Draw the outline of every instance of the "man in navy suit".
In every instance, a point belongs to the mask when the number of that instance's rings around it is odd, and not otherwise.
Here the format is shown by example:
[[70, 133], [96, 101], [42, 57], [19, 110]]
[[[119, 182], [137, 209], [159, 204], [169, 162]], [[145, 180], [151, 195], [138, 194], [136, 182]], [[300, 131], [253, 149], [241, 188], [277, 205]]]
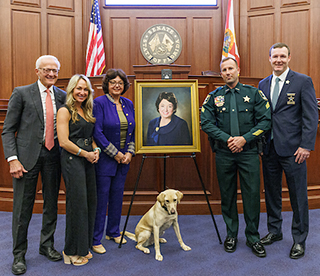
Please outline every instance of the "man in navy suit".
[[310, 155], [310, 151], [314, 149], [317, 131], [318, 119], [318, 110], [314, 87], [311, 78], [305, 75], [290, 70], [288, 66], [291, 58], [289, 47], [283, 43], [277, 43], [270, 47], [269, 56], [269, 60], [273, 70], [273, 74], [262, 80], [259, 84], [259, 89], [262, 90], [270, 102], [272, 114], [272, 129], [267, 135], [267, 144], [262, 157], [266, 204], [268, 220], [268, 234], [261, 239], [261, 243], [265, 245], [271, 244], [276, 241], [282, 240], [282, 218], [281, 214], [282, 204], [282, 175], [284, 170], [289, 191], [291, 205], [293, 212], [292, 228], [293, 244], [290, 253], [290, 258], [295, 259], [303, 257], [305, 252], [305, 243], [308, 233], [309, 224], [308, 213], [307, 180], [307, 173], [306, 160]]
[[[39, 253], [46, 256], [50, 261], [58, 261], [62, 259], [61, 254], [54, 249], [54, 236], [57, 220], [57, 202], [61, 177], [60, 170], [60, 154], [58, 141], [55, 128], [56, 113], [60, 106], [64, 104], [66, 95], [64, 91], [54, 86], [57, 80], [60, 64], [57, 58], [53, 56], [41, 56], [36, 62], [35, 72], [38, 77], [38, 81], [32, 84], [15, 88], [10, 98], [6, 117], [4, 123], [2, 135], [2, 139], [5, 157], [9, 163], [10, 173], [13, 178], [13, 191], [14, 192], [12, 222], [13, 250], [14, 259], [12, 267], [12, 273], [18, 275], [26, 272], [26, 264], [25, 257], [28, 243], [27, 236], [29, 223], [31, 219], [39, 173], [41, 174], [42, 183], [43, 207], [43, 217]], [[51, 130], [45, 124], [51, 122]], [[50, 135], [51, 140], [45, 138]], [[45, 111], [50, 108], [50, 112]]]

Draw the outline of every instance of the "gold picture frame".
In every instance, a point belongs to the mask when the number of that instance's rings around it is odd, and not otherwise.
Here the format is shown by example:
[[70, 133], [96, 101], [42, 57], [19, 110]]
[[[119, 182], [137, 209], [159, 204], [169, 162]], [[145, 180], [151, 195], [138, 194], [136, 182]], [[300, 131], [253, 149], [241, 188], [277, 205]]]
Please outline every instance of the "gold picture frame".
[[[173, 80], [134, 80], [135, 102], [135, 117], [136, 123], [135, 134], [136, 154], [155, 153], [174, 153], [197, 152], [201, 152], [200, 141], [199, 106], [198, 87], [198, 80], [186, 79], [177, 79]], [[172, 101], [172, 93], [177, 102], [176, 108], [170, 118], [170, 123], [165, 126], [160, 126], [160, 120], [167, 115], [161, 115], [159, 107], [164, 103], [162, 96], [170, 96], [169, 101]]]

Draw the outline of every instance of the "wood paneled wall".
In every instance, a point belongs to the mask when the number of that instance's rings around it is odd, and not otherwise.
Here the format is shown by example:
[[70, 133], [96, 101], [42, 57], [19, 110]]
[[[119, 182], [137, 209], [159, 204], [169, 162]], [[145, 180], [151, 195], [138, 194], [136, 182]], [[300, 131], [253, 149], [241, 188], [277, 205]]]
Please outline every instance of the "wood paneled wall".
[[0, 98], [5, 99], [9, 98], [14, 87], [31, 83], [37, 79], [34, 71], [36, 59], [40, 56], [46, 54], [56, 55], [61, 63], [61, 70], [58, 76], [66, 78], [71, 76], [77, 72], [83, 72], [83, 67], [84, 61], [83, 54], [86, 46], [83, 42], [83, 36], [82, 1], [68, 0], [3, 0], [0, 4], [0, 35], [1, 39], [0, 48], [0, 91]]
[[320, 1], [313, 0], [241, 0], [239, 25], [241, 26], [240, 31], [240, 42], [241, 70], [243, 75], [263, 78], [271, 73], [271, 69], [268, 57], [269, 47], [276, 42], [283, 42], [289, 45], [292, 57], [288, 67], [294, 70], [306, 74], [312, 77], [316, 91], [317, 97], [320, 97], [320, 71], [316, 69], [320, 60], [320, 54], [318, 50], [318, 46], [320, 42], [320, 19], [319, 15], [320, 9]]
[[[91, 9], [91, 0], [1, 0], [0, 6], [0, 132], [2, 131], [8, 100], [14, 87], [31, 83], [37, 79], [34, 70], [36, 60], [40, 55], [49, 54], [57, 56], [61, 63], [59, 86], [64, 87], [71, 76], [76, 73], [85, 73], [85, 56], [89, 21]], [[135, 78], [134, 65], [146, 65], [147, 63], [140, 51], [140, 39], [145, 30], [155, 24], [167, 24], [175, 28], [179, 33], [183, 42], [181, 55], [174, 64], [190, 66], [189, 78], [197, 78], [199, 82], [199, 99], [200, 105], [208, 93], [224, 82], [218, 77], [199, 76], [202, 71], [211, 70], [218, 72], [221, 56], [227, 1], [219, 0], [217, 7], [211, 8], [106, 8], [100, 0], [100, 9], [106, 56], [107, 68], [122, 68], [130, 77], [131, 83]], [[287, 43], [291, 47], [292, 58], [290, 64], [291, 69], [310, 75], [313, 79], [318, 98], [320, 95], [320, 72], [318, 68], [320, 54], [317, 48], [320, 43], [319, 15], [320, 9], [320, 0], [234, 0], [234, 10], [236, 37], [241, 59], [241, 77], [241, 81], [256, 85], [258, 80], [270, 74], [271, 68], [268, 58], [269, 47], [274, 43], [281, 41]], [[186, 194], [181, 206], [181, 212], [185, 214], [207, 214], [208, 210], [196, 170], [191, 159], [168, 159], [166, 182], [168, 187], [180, 189]], [[147, 159], [141, 177], [133, 213], [142, 214], [154, 201], [157, 194], [163, 188], [163, 159]], [[201, 144], [202, 152], [197, 155], [196, 159], [215, 213], [220, 213], [220, 196], [215, 171], [214, 156], [211, 152], [206, 135], [201, 131]], [[320, 160], [319, 136], [318, 143], [308, 162], [308, 189], [310, 208], [320, 208], [320, 171], [316, 168]], [[7, 164], [4, 159], [3, 150], [0, 145], [0, 210], [12, 210], [12, 186]], [[126, 184], [124, 202], [124, 212], [126, 212], [135, 183], [142, 157], [137, 155], [132, 163]], [[63, 184], [59, 200], [59, 212], [63, 213], [66, 204]], [[97, 96], [102, 93], [100, 76], [92, 79]], [[35, 211], [41, 212], [41, 186], [39, 182]], [[284, 209], [289, 211], [290, 207], [286, 186], [284, 183]], [[132, 86], [125, 96], [133, 100], [134, 94]], [[261, 186], [261, 206], [264, 211], [263, 185]], [[239, 210], [242, 210], [240, 190], [239, 192]]]
[[[85, 69], [85, 56], [89, 21], [91, 9], [91, 0], [3, 0], [0, 4], [0, 61], [0, 98], [8, 99], [14, 87], [31, 83], [35, 80], [34, 67], [35, 61], [41, 54], [52, 54], [57, 56], [61, 63], [60, 78], [67, 78], [76, 73], [83, 73]], [[129, 76], [134, 74], [133, 65], [143, 65], [147, 63], [140, 51], [140, 39], [145, 30], [155, 24], [167, 24], [175, 28], [179, 33], [183, 42], [181, 55], [175, 63], [181, 65], [191, 65], [190, 75], [200, 75], [202, 71], [211, 70], [219, 72], [219, 63], [221, 56], [227, 1], [219, 0], [217, 7], [203, 8], [106, 8], [100, 0], [100, 9], [104, 42], [105, 46], [107, 68], [122, 68]], [[290, 46], [292, 54], [290, 65], [292, 69], [309, 75], [313, 78], [318, 97], [320, 97], [320, 73], [317, 68], [320, 57], [318, 46], [320, 42], [320, 19], [318, 15], [320, 10], [320, 1], [314, 0], [234, 0], [234, 12], [236, 36], [241, 59], [241, 75], [262, 78], [271, 73], [271, 69], [268, 59], [268, 50], [273, 43], [281, 41], [286, 43]]]

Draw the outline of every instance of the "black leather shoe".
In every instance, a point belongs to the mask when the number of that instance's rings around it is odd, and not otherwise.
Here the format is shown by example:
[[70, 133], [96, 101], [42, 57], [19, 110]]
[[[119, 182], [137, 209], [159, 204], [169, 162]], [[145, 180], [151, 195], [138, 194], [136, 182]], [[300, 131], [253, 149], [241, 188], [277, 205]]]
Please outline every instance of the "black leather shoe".
[[27, 269], [26, 264], [26, 262], [24, 256], [19, 256], [21, 257], [15, 257], [12, 266], [12, 273], [15, 275], [20, 275], [25, 273]]
[[58, 261], [62, 260], [62, 255], [52, 247], [47, 247], [41, 246], [39, 250], [39, 254], [46, 256], [50, 261]]
[[224, 248], [226, 252], [231, 253], [235, 251], [236, 250], [237, 242], [237, 238], [227, 237], [224, 243]]
[[291, 259], [298, 259], [304, 256], [305, 252], [304, 247], [302, 244], [298, 244], [294, 243], [291, 249], [290, 254], [291, 255], [289, 255]]
[[283, 234], [281, 233], [278, 235], [272, 233], [268, 233], [267, 235], [260, 240], [260, 243], [263, 245], [269, 245], [273, 243], [274, 242], [279, 241], [283, 239]]
[[252, 251], [256, 256], [261, 258], [266, 257], [266, 252], [264, 246], [259, 242], [252, 243], [247, 240], [246, 245], [252, 249]]

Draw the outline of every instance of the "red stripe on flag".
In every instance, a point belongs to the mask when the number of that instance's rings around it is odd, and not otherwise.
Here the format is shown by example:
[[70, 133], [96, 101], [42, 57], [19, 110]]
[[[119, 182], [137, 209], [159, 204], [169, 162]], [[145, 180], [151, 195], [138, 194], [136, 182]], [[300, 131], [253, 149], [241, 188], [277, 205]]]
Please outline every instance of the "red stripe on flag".
[[86, 76], [93, 76], [102, 74], [103, 70], [105, 67], [105, 56], [103, 40], [102, 35], [102, 31], [101, 26], [98, 0], [93, 0], [92, 7], [89, 29], [88, 37], [88, 41], [86, 55]]

